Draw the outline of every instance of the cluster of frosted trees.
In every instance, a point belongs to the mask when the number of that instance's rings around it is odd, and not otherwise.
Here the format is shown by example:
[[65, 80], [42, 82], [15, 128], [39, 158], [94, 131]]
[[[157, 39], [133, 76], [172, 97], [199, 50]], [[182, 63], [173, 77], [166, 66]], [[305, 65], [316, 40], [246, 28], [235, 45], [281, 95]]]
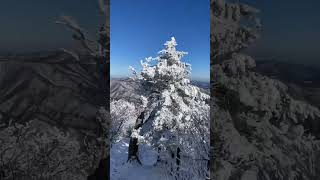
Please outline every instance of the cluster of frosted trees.
[[[199, 88], [190, 84], [189, 78], [191, 71], [191, 65], [181, 61], [182, 57], [188, 53], [175, 50], [177, 45], [175, 38], [173, 38], [165, 43], [165, 49], [161, 50], [156, 58], [150, 57], [141, 62], [142, 68], [141, 72], [137, 72], [134, 68], [130, 67], [134, 75], [133, 80], [140, 84], [141, 102], [140, 114], [132, 115], [132, 118], [136, 118], [135, 125], [131, 132], [131, 140], [135, 139], [134, 143], [130, 142], [128, 161], [133, 157], [142, 164], [161, 166], [169, 171], [167, 172], [178, 179], [205, 179], [208, 174], [209, 150], [209, 95], [201, 92]], [[115, 129], [119, 123], [119, 119], [113, 119], [113, 129]], [[137, 152], [130, 157], [132, 146], [136, 146]], [[132, 124], [132, 119], [127, 119], [130, 123], [123, 122], [122, 124]], [[111, 104], [111, 113], [113, 108], [119, 108]], [[122, 103], [125, 107], [128, 104]]]

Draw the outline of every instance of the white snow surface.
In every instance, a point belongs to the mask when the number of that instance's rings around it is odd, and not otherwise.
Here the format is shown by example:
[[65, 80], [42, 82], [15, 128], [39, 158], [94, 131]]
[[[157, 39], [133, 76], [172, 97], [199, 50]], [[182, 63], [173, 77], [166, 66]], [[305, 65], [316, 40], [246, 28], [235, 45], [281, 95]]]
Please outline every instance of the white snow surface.
[[[110, 162], [110, 179], [113, 180], [174, 180], [174, 178], [169, 176], [168, 175], [165, 171], [164, 169], [159, 166], [154, 166], [145, 164], [141, 165], [136, 162], [130, 162], [132, 163], [127, 162], [129, 142], [129, 138], [126, 138], [121, 141], [114, 144], [111, 149], [110, 156], [111, 157]], [[142, 162], [153, 160], [154, 156], [149, 152], [149, 159], [141, 159]]]

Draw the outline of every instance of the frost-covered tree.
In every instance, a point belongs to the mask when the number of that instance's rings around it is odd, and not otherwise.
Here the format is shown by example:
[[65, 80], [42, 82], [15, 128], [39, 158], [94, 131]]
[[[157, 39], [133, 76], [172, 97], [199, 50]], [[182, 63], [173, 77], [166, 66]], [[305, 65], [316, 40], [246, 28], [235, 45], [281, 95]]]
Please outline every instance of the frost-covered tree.
[[320, 121], [320, 110], [304, 101], [298, 100], [297, 96], [293, 97], [287, 85], [275, 79], [262, 75], [255, 69], [256, 63], [253, 58], [241, 51], [248, 46], [250, 42], [256, 39], [258, 31], [261, 25], [256, 17], [258, 10], [240, 2], [234, 3], [222, 0], [213, 0], [211, 4], [212, 25], [211, 40], [213, 53], [211, 53], [211, 76], [214, 81], [212, 88], [213, 96], [211, 103], [211, 143], [213, 151], [212, 156], [212, 179], [219, 180], [265, 180], [269, 179], [278, 180], [288, 179], [293, 180], [303, 179], [305, 180], [318, 179], [320, 173], [319, 168], [320, 141], [310, 124]]
[[[87, 141], [85, 146], [81, 147], [80, 142], [74, 137], [70, 133], [62, 131], [58, 128], [53, 128], [48, 124], [44, 122], [36, 120], [31, 120], [25, 124], [15, 123], [11, 123], [8, 127], [1, 129], [0, 134], [0, 179], [6, 180], [13, 179], [74, 179], [85, 180], [88, 172], [96, 163], [95, 143]], [[79, 149], [85, 148], [90, 156]]]
[[262, 27], [260, 19], [258, 16], [259, 10], [253, 7], [246, 4], [237, 2], [233, 3], [229, 1], [223, 0], [211, 0], [211, 47], [212, 63], [216, 64], [231, 56], [233, 52], [234, 53], [246, 48], [259, 37], [259, 32]]
[[96, 169], [95, 173], [89, 176], [88, 179], [101, 178], [108, 178], [109, 154], [109, 140], [108, 133], [110, 122], [109, 124], [110, 117], [108, 112], [110, 108], [110, 104], [104, 101], [110, 97], [109, 87], [110, 81], [109, 73], [110, 65], [110, 38], [109, 34], [110, 30], [109, 23], [109, 0], [98, 0], [102, 23], [97, 27], [96, 38], [90, 38], [85, 30], [70, 16], [63, 16], [55, 23], [62, 24], [72, 31], [72, 38], [80, 44], [83, 51], [80, 51], [61, 49], [66, 53], [73, 57], [79, 65], [79, 69], [88, 71], [87, 66], [89, 65], [82, 62], [83, 59], [88, 60], [94, 60], [95, 67], [95, 71], [90, 71], [90, 76], [85, 76], [81, 72], [83, 71], [73, 72], [83, 79], [83, 82], [87, 82], [90, 84], [90, 88], [94, 90], [99, 97], [95, 102], [100, 108], [97, 115], [99, 130], [97, 133], [97, 138], [103, 147], [99, 147], [100, 152], [95, 152], [103, 155], [97, 155], [103, 158], [100, 161], [99, 168]]
[[134, 75], [133, 79], [137, 81], [141, 86], [144, 98], [147, 104], [140, 126], [134, 130], [131, 136], [138, 139], [139, 149], [139, 156], [142, 164], [157, 165], [162, 166], [167, 169], [170, 174], [178, 179], [204, 179], [208, 175], [207, 166], [209, 159], [209, 107], [208, 103], [209, 99], [209, 95], [202, 93], [199, 88], [190, 84], [191, 65], [182, 61], [182, 57], [188, 53], [176, 50], [177, 43], [173, 36], [170, 41], [165, 42], [165, 49], [159, 51], [159, 55], [155, 58], [150, 57], [141, 62], [142, 68], [141, 72], [137, 72], [131, 67]]
[[[93, 59], [96, 66], [96, 71], [92, 74], [96, 77], [96, 82], [91, 82], [94, 84], [98, 84], [99, 89], [104, 95], [108, 100], [109, 96], [109, 73], [108, 73], [110, 66], [110, 42], [109, 29], [110, 31], [109, 22], [109, 0], [98, 0], [98, 2], [100, 9], [101, 18], [102, 22], [97, 29], [96, 38], [91, 38], [85, 30], [86, 29], [82, 28], [72, 16], [61, 16], [56, 22], [57, 24], [61, 24], [71, 30], [72, 34], [72, 38], [79, 43], [82, 51], [78, 50], [69, 50], [62, 48], [62, 51], [70, 55], [80, 64], [82, 64], [81, 60], [86, 59]], [[103, 106], [107, 106], [106, 109], [109, 109], [109, 104], [105, 103], [102, 99], [100, 103]]]
[[115, 100], [111, 101], [110, 106], [111, 124], [110, 137], [110, 141], [111, 145], [115, 142], [129, 136], [129, 134], [133, 129], [135, 125], [135, 120], [138, 115], [137, 113], [138, 113], [133, 103], [120, 99], [121, 100]]

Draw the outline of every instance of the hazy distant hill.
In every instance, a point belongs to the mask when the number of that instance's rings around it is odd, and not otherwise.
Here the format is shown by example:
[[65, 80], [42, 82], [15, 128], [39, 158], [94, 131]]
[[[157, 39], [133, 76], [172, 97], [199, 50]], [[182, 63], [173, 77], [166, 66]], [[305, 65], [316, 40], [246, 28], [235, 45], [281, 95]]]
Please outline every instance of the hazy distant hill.
[[276, 78], [289, 83], [294, 83], [302, 86], [309, 87], [316, 87], [320, 86], [320, 68], [318, 67], [305, 65], [303, 64], [296, 64], [287, 62], [283, 62], [271, 60], [270, 61], [266, 60], [264, 61], [257, 61], [257, 71], [267, 76]]
[[[27, 57], [20, 56], [15, 59], [10, 59], [7, 61], [1, 61], [0, 66], [0, 99], [1, 97], [0, 108], [1, 112], [16, 117], [18, 121], [23, 122], [36, 117], [53, 124], [58, 125], [69, 125], [81, 128], [85, 128], [94, 127], [94, 120], [87, 120], [95, 117], [95, 106], [98, 101], [97, 85], [93, 84], [95, 81], [95, 75], [93, 74], [95, 66], [76, 64], [72, 58], [67, 58], [66, 54], [54, 54], [44, 55], [40, 54]], [[87, 110], [92, 109], [92, 111], [84, 112], [83, 109]]]
[[127, 78], [115, 78], [117, 79], [112, 78], [110, 82], [110, 97], [113, 99], [125, 99], [129, 101], [137, 101], [139, 98], [138, 92], [135, 90], [138, 88], [137, 84], [133, 81]]
[[191, 84], [192, 84], [206, 90], [210, 89], [210, 82], [206, 82], [202, 81], [191, 80]]

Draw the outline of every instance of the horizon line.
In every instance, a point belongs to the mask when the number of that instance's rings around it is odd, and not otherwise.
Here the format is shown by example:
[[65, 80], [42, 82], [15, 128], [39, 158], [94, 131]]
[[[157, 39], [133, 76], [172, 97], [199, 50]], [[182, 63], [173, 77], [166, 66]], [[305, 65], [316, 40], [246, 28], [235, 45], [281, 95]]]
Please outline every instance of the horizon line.
[[[130, 76], [126, 76], [122, 75], [123, 76], [119, 75], [111, 75], [110, 73], [110, 80], [113, 79], [125, 79], [130, 78]], [[207, 82], [205, 83], [210, 82], [210, 77], [207, 78], [209, 79], [203, 78], [192, 78], [191, 76], [190, 80], [192, 81]]]

